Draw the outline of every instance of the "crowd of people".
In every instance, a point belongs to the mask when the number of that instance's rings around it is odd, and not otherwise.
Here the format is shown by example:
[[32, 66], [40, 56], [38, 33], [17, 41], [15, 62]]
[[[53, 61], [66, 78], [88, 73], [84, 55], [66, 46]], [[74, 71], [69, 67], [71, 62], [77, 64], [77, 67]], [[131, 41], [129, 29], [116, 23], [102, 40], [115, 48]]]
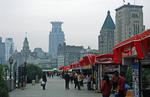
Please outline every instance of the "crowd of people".
[[121, 73], [119, 74], [116, 70], [112, 76], [112, 80], [109, 80], [109, 76], [105, 74], [102, 81], [101, 82], [101, 90], [103, 97], [109, 97], [112, 92], [117, 92], [117, 97], [125, 97], [125, 91], [126, 93], [125, 88], [125, 76], [124, 78], [123, 73]]
[[[120, 74], [116, 71], [112, 74], [111, 81], [110, 78], [109, 79], [110, 75], [109, 76], [106, 74], [103, 75], [103, 79], [100, 84], [101, 84], [100, 87], [101, 85], [100, 89], [103, 96], [104, 97], [109, 97], [111, 93], [117, 92], [117, 97], [125, 97], [125, 76], [124, 78], [123, 73], [120, 73]], [[72, 71], [74, 72], [69, 73], [66, 71], [65, 71], [60, 74], [60, 75], [65, 81], [65, 89], [68, 90], [69, 88], [69, 83], [73, 84], [74, 82], [74, 88], [80, 90], [81, 90], [81, 87], [84, 87], [84, 79], [86, 79], [87, 89], [90, 90], [94, 90], [93, 83], [94, 83], [93, 76], [91, 73], [85, 74], [82, 72], [77, 71], [79, 72]], [[42, 81], [43, 83], [43, 90], [45, 90], [46, 83], [47, 79], [46, 77], [46, 73], [43, 73]], [[51, 74], [51, 77], [55, 76], [53, 75], [55, 74]]]
[[81, 90], [81, 87], [85, 86], [83, 84], [84, 74], [80, 72], [71, 72], [69, 75], [68, 72], [64, 72], [63, 71], [62, 76], [65, 80], [65, 89], [69, 89], [69, 82], [73, 83], [74, 81], [74, 87], [75, 89], [78, 88], [78, 90]]
[[[101, 84], [100, 87], [101, 85], [100, 89], [103, 96], [104, 97], [109, 97], [111, 93], [112, 93], [116, 92], [117, 97], [125, 97], [125, 78], [122, 73], [119, 74], [116, 70], [112, 75], [112, 79], [110, 80], [109, 76], [106, 74], [103, 75], [103, 79], [100, 84]], [[92, 74], [89, 73], [89, 74], [84, 75], [83, 73], [79, 72], [71, 72], [69, 75], [68, 72], [64, 72], [63, 71], [62, 76], [65, 80], [65, 89], [69, 89], [69, 80], [72, 84], [74, 80], [74, 87], [75, 89], [78, 88], [78, 90], [81, 90], [82, 85], [83, 87], [83, 81], [85, 77], [87, 81], [87, 89], [90, 90], [94, 90], [93, 83], [93, 78]]]

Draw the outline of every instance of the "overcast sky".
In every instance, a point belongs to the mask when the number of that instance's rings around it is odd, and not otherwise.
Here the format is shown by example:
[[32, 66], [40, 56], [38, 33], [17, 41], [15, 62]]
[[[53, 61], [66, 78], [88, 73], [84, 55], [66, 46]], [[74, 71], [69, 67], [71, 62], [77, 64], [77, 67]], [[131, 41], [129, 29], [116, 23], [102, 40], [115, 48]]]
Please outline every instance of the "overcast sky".
[[[71, 45], [84, 46], [86, 49], [88, 45], [89, 46], [94, 49], [98, 49], [98, 37], [102, 24], [103, 24], [107, 14], [107, 11], [110, 10], [113, 19], [115, 23], [115, 9], [129, 2], [132, 4], [135, 2], [132, 0], [126, 0], [126, 3], [123, 2], [123, 0], [0, 0], [0, 35], [3, 39], [3, 41], [4, 41], [6, 37], [10, 37], [14, 38], [15, 48], [16, 49], [20, 51], [23, 45], [24, 38], [26, 34], [24, 33], [27, 32], [27, 34], [31, 51], [32, 50], [37, 47], [41, 47], [43, 50], [47, 52], [48, 50], [49, 33], [51, 30], [51, 26], [50, 22], [53, 21], [63, 21], [64, 23], [62, 26], [65, 36], [65, 40], [67, 44], [67, 45]], [[144, 6], [143, 10], [144, 16], [144, 24], [146, 27], [146, 29], [150, 28], [150, 0], [135, 0], [137, 5], [142, 5]]]

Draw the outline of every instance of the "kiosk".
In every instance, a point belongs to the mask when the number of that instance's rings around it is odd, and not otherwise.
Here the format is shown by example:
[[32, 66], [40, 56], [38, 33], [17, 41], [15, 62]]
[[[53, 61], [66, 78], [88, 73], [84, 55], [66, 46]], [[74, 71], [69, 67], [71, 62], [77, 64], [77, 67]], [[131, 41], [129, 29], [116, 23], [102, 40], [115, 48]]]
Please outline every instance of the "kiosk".
[[102, 78], [103, 80], [103, 75], [106, 74], [108, 74], [109, 78], [110, 76], [110, 80], [111, 80], [113, 72], [116, 71], [118, 71], [119, 73], [120, 69], [120, 63], [115, 62], [114, 59], [113, 54], [103, 54], [98, 56], [97, 55], [95, 63], [96, 69], [96, 88], [98, 91], [99, 93], [100, 91], [100, 85]]
[[121, 62], [123, 65], [132, 66], [133, 71], [132, 76], [132, 80], [133, 96], [136, 97], [150, 97], [149, 94], [150, 96], [150, 30], [146, 30], [148, 31], [143, 32], [132, 37], [116, 45], [113, 50], [114, 55], [117, 62]]

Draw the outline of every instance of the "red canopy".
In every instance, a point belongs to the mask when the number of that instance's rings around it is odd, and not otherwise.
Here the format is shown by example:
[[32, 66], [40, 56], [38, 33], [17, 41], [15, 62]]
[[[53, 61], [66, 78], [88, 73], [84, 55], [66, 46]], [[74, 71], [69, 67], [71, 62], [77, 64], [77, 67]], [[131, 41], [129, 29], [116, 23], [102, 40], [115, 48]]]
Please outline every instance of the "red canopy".
[[106, 63], [104, 62], [109, 63], [119, 63], [114, 61], [114, 57], [113, 54], [101, 54], [97, 56], [96, 57], [96, 63]]
[[96, 54], [92, 54], [88, 55], [88, 60], [89, 58], [90, 65], [94, 65], [95, 64], [96, 56], [99, 56], [99, 54], [95, 55]]
[[148, 51], [150, 50], [150, 30], [146, 30], [148, 31], [143, 32], [132, 37], [126, 40], [121, 42], [116, 45], [115, 46], [113, 49], [113, 53], [115, 57], [115, 60], [119, 62], [120, 61], [121, 63], [121, 58], [125, 57], [134, 56], [138, 56], [136, 57], [140, 59], [144, 59], [144, 57], [148, 55]]
[[80, 66], [85, 66], [86, 64], [85, 65], [85, 61], [82, 57], [79, 62]]
[[71, 66], [69, 65], [65, 66], [64, 65], [64, 70], [70, 70], [71, 68]]
[[62, 70], [64, 69], [64, 66], [61, 66], [57, 69]]

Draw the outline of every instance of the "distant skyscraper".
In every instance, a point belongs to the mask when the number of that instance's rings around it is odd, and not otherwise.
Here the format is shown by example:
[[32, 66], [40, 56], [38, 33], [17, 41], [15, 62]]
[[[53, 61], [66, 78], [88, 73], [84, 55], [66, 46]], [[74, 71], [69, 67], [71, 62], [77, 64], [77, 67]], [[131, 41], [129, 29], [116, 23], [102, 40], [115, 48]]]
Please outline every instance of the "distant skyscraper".
[[9, 58], [11, 55], [12, 57], [12, 55], [14, 51], [14, 45], [13, 38], [6, 38], [5, 43], [5, 58], [7, 62]]
[[125, 40], [135, 35], [144, 31], [145, 29], [144, 25], [143, 24], [143, 12], [142, 10], [143, 6], [135, 5], [130, 5], [129, 3], [126, 5], [124, 5], [116, 9], [116, 26], [114, 34], [114, 40], [115, 44], [120, 43], [120, 42]]
[[49, 39], [49, 54], [53, 57], [57, 57], [58, 46], [61, 45], [63, 45], [65, 40], [64, 37], [64, 32], [62, 30], [61, 26], [63, 22], [51, 22], [52, 26], [52, 31], [50, 32]]
[[112, 53], [112, 51], [114, 44], [114, 33], [115, 25], [110, 15], [110, 11], [108, 11], [107, 14], [107, 16], [101, 29], [100, 34], [98, 37], [98, 42], [99, 50], [100, 54], [103, 54]]
[[0, 37], [0, 64], [5, 62], [5, 43], [2, 42], [2, 37]]

